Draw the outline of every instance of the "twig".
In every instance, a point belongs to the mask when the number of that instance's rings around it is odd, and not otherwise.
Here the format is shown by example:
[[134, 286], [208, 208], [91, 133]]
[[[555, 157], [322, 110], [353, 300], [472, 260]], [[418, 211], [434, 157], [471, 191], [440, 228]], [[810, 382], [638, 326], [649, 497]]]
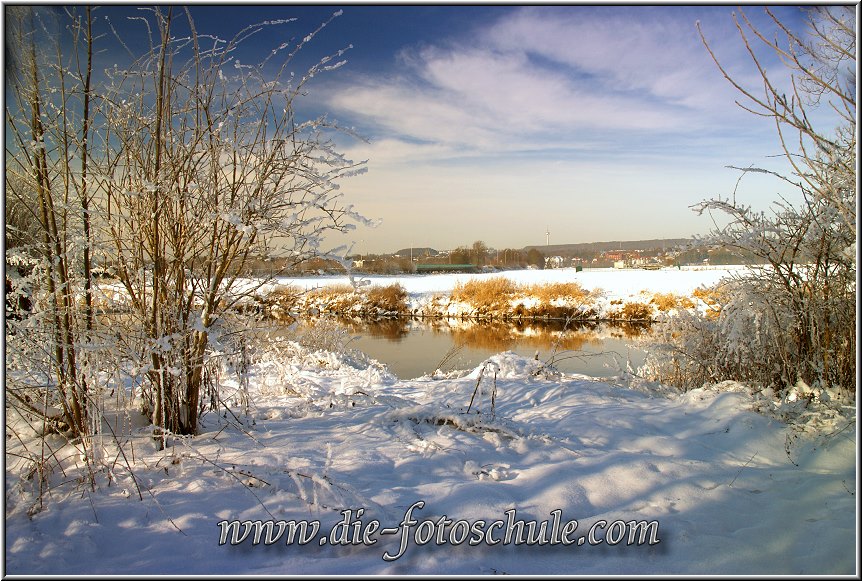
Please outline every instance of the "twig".
[[458, 344], [454, 344], [447, 352], [442, 359], [435, 368], [435, 372], [438, 371], [442, 371], [442, 367], [448, 363], [454, 356], [462, 350], [466, 343], [460, 343]]
[[[134, 484], [138, 493], [140, 501], [143, 501], [143, 497], [141, 491], [137, 478], [126, 455], [122, 445], [114, 430], [111, 426], [109, 421], [103, 421], [104, 424], [111, 433], [112, 437], [118, 448], [119, 452], [122, 456]], [[104, 413], [100, 413], [101, 419], [106, 419]]]
[[98, 517], [95, 506], [92, 499], [91, 491], [87, 489], [85, 489], [88, 499], [94, 514], [94, 518], [96, 523], [98, 524], [99, 522]]
[[[270, 517], [275, 518], [275, 517], [267, 508], [258, 495], [233, 472], [218, 464], [199, 453], [196, 453], [195, 456], [228, 474], [237, 481], [254, 496], [257, 501]], [[266, 481], [260, 480], [264, 482]]]
[[173, 520], [164, 510], [156, 498], [154, 494], [151, 489], [145, 486], [145, 488], [148, 492], [154, 501], [156, 505], [159, 510], [168, 520], [175, 529], [185, 536], [189, 536], [185, 532], [180, 529]]
[[792, 432], [788, 432], [785, 437], [785, 451], [787, 456], [789, 460], [793, 465], [798, 467], [800, 465], [792, 459], [791, 452], [791, 446], [792, 444], [790, 440], [790, 436], [792, 435]]
[[469, 414], [473, 404], [475, 397], [477, 393], [483, 376], [489, 362], [486, 362], [481, 369], [477, 379], [477, 382], [470, 400], [466, 413]]
[[758, 453], [759, 452], [755, 452], [752, 456], [739, 470], [733, 479], [727, 486], [732, 487], [735, 481], [741, 473], [744, 468], [747, 467]]
[[243, 428], [241, 420], [232, 412], [223, 399], [219, 397], [219, 401], [228, 413], [230, 413], [237, 422], [237, 426], [243, 433], [262, 447], [267, 447], [257, 439], [248, 431]]
[[497, 390], [497, 385], [496, 381], [497, 377], [497, 372], [495, 369], [494, 374], [493, 388], [491, 398], [491, 416], [493, 420], [496, 416], [496, 412], [495, 405]]

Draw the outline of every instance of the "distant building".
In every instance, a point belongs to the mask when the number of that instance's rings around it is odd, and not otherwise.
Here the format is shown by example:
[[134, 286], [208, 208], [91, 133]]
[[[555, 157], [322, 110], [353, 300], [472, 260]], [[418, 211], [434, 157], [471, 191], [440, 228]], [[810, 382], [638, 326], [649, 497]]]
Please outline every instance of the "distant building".
[[565, 262], [564, 258], [561, 256], [552, 256], [545, 259], [545, 264], [546, 268], [552, 268], [554, 269], [563, 267]]

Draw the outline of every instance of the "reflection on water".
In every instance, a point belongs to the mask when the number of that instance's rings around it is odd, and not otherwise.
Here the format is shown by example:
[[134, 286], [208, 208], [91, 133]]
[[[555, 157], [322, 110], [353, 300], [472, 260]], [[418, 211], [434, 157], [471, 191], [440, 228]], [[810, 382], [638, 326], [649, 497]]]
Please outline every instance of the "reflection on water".
[[[509, 322], [468, 321], [457, 319], [414, 319], [406, 318], [363, 321], [327, 317], [309, 325], [301, 321], [296, 325], [286, 325], [268, 319], [257, 326], [243, 328], [253, 338], [263, 339], [281, 336], [298, 341], [314, 349], [356, 349], [386, 365], [400, 379], [413, 379], [439, 371], [470, 370], [480, 365], [489, 357], [500, 352], [511, 351], [526, 357], [537, 357], [542, 361], [550, 361], [560, 371], [598, 377], [617, 375], [628, 366], [635, 370], [643, 364], [645, 356], [642, 346], [651, 333], [650, 323], [610, 323], [549, 321]], [[116, 314], [110, 315], [127, 319], [128, 314]], [[247, 318], [241, 318], [241, 325], [247, 325]]]
[[404, 380], [432, 373], [437, 369], [443, 372], [459, 369], [472, 369], [494, 354], [505, 351], [511, 351], [527, 357], [537, 356], [543, 361], [551, 359], [560, 371], [600, 377], [616, 375], [628, 365], [635, 369], [643, 363], [644, 352], [631, 344], [650, 333], [650, 324], [571, 323], [567, 325], [562, 321], [532, 322], [471, 322], [441, 319], [428, 320], [395, 319], [370, 322], [340, 321], [355, 338], [350, 345], [387, 365], [392, 372]]

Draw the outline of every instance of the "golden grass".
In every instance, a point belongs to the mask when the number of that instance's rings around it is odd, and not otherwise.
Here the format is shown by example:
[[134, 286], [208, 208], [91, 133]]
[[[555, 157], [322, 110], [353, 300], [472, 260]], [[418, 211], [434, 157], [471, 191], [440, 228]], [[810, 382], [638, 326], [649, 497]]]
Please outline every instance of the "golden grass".
[[361, 298], [352, 286], [347, 284], [342, 284], [323, 287], [311, 290], [308, 294], [308, 298], [312, 303], [316, 303], [324, 305], [324, 310], [337, 313], [344, 313], [351, 310], [361, 302]]
[[657, 293], [653, 295], [650, 303], [655, 305], [658, 310], [662, 312], [665, 312], [675, 308], [681, 303], [681, 298], [672, 293]]
[[518, 284], [504, 277], [494, 277], [483, 280], [469, 280], [463, 283], [459, 282], [455, 286], [451, 294], [453, 300], [467, 303], [480, 310], [493, 310], [508, 309], [509, 302], [519, 291]]
[[266, 298], [271, 302], [276, 302], [280, 304], [293, 304], [298, 300], [302, 293], [298, 288], [290, 285], [281, 285], [276, 287], [270, 291]]
[[[588, 291], [576, 282], [521, 285], [505, 277], [496, 277], [469, 280], [456, 284], [450, 295], [436, 295], [419, 309], [426, 316], [436, 316], [446, 310], [445, 303], [449, 301], [464, 303], [473, 307], [472, 316], [484, 318], [551, 319], [593, 320], [601, 316], [595, 301], [602, 293], [598, 291]], [[305, 294], [304, 299], [325, 311], [357, 315], [392, 313], [407, 315], [410, 311], [408, 293], [399, 283], [386, 286], [376, 286], [358, 290], [347, 284], [334, 285], [314, 289]], [[609, 301], [613, 308], [603, 316], [609, 319], [621, 321], [635, 321], [652, 320], [655, 313], [680, 308], [691, 309], [696, 305], [692, 298], [671, 293], [653, 293], [648, 304], [641, 302], [626, 302], [622, 297]], [[691, 296], [708, 303], [707, 317], [717, 317], [728, 296], [722, 287], [697, 288]], [[271, 293], [266, 302], [290, 308], [303, 299], [303, 293], [293, 287], [279, 287]], [[506, 341], [502, 338], [498, 338], [501, 344]]]
[[526, 292], [537, 297], [540, 301], [549, 303], [555, 300], [560, 299], [582, 303], [593, 297], [593, 293], [584, 289], [576, 282], [562, 282], [558, 283], [536, 284], [526, 287]]
[[614, 310], [608, 313], [608, 318], [612, 319], [630, 321], [643, 321], [652, 320], [652, 307], [648, 304], [640, 302], [630, 302], [623, 305], [620, 309]]
[[347, 294], [353, 294], [355, 291], [354, 287], [348, 284], [337, 284], [313, 289], [309, 291], [309, 295], [312, 296], [325, 298], [330, 297], [336, 297]]
[[724, 305], [729, 301], [729, 294], [725, 286], [719, 284], [712, 287], [699, 287], [693, 291], [692, 295], [707, 304], [708, 308], [706, 312], [706, 317], [713, 320], [718, 318]]
[[256, 308], [262, 307], [268, 315], [280, 320], [293, 318], [291, 314], [296, 308], [303, 293], [298, 288], [288, 285], [282, 285], [273, 289], [257, 303]]
[[407, 300], [408, 294], [400, 284], [395, 283], [387, 286], [373, 286], [367, 292], [367, 300], [370, 307], [379, 309], [388, 312], [396, 312], [400, 314], [407, 313], [409, 309]]
[[[451, 295], [453, 300], [467, 303], [478, 309], [491, 310], [505, 310], [507, 314], [518, 316], [549, 316], [563, 318], [574, 311], [571, 307], [563, 307], [551, 304], [560, 300], [576, 304], [584, 304], [594, 297], [594, 293], [583, 289], [577, 282], [571, 282], [525, 285], [520, 285], [504, 277], [496, 277], [483, 280], [472, 280], [457, 284]], [[510, 302], [517, 297], [535, 297], [539, 303], [539, 307], [528, 309], [520, 304], [511, 312]]]
[[652, 318], [652, 308], [647, 304], [639, 302], [631, 302], [624, 305], [622, 310], [623, 318], [627, 320], [648, 320]]

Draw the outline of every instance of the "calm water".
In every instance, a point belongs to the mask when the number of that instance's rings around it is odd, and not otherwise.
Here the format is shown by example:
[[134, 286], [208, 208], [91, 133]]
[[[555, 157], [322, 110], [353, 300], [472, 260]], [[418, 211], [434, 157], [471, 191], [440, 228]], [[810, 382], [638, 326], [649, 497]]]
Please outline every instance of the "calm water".
[[537, 356], [542, 362], [552, 358], [557, 369], [569, 373], [578, 373], [596, 377], [616, 375], [629, 364], [634, 370], [643, 364], [645, 353], [634, 344], [649, 333], [649, 325], [611, 324], [570, 325], [566, 327], [560, 322], [538, 323], [482, 323], [454, 321], [391, 320], [370, 323], [340, 322], [352, 337], [347, 347], [359, 350], [387, 365], [391, 372], [403, 379], [410, 379], [429, 374], [440, 368], [442, 372], [475, 368], [490, 356], [505, 351], [511, 351], [527, 357]]

